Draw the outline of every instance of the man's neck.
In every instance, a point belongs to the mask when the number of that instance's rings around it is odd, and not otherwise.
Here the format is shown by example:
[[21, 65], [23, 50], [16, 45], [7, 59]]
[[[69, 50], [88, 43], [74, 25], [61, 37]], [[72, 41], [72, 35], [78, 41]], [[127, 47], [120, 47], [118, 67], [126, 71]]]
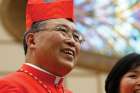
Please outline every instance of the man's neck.
[[30, 66], [43, 72], [49, 74], [58, 78], [64, 78], [62, 77], [58, 76], [51, 73], [41, 68], [40, 67], [30, 63], [23, 63]]

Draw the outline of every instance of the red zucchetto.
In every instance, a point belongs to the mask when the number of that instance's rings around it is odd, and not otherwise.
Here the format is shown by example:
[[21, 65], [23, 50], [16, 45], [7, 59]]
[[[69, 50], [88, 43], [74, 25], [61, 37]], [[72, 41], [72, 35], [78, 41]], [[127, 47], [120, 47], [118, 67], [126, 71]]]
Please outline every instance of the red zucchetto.
[[74, 5], [73, 4], [73, 0], [28, 0], [27, 4], [26, 13], [26, 30], [27, 32], [30, 28], [33, 22], [36, 22], [45, 20], [50, 19], [63, 18], [67, 18], [72, 20], [73, 22], [74, 20], [74, 13], [73, 9]]

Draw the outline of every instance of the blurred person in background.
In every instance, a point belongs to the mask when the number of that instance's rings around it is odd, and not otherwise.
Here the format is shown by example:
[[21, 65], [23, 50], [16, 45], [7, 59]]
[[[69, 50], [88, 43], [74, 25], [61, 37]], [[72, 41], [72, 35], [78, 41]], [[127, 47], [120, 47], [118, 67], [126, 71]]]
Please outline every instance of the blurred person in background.
[[0, 78], [0, 93], [72, 93], [64, 87], [63, 82], [64, 77], [75, 67], [80, 51], [80, 46], [84, 39], [83, 37], [76, 29], [74, 21], [73, 8], [73, 0], [28, 0], [27, 4], [26, 13], [26, 31], [24, 37], [25, 62], [18, 71], [9, 74]]
[[105, 89], [106, 93], [140, 93], [140, 54], [134, 53], [130, 53], [132, 54], [129, 54], [121, 58], [112, 69], [107, 78], [105, 84]]

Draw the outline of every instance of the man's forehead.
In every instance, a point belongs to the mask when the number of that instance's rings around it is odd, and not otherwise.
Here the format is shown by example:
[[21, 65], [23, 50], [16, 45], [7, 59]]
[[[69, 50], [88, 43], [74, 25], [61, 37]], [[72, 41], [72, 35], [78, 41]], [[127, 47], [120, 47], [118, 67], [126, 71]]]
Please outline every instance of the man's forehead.
[[48, 24], [62, 24], [66, 25], [71, 28], [76, 29], [76, 27], [74, 23], [66, 19], [62, 18], [58, 19], [50, 19], [43, 22], [46, 22]]

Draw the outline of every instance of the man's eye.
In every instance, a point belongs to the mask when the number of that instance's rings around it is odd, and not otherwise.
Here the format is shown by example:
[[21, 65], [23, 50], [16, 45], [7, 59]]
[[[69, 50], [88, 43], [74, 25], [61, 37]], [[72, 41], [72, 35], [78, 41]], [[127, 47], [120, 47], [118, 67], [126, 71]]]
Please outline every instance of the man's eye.
[[73, 36], [76, 41], [80, 41], [78, 40], [80, 39], [78, 34], [76, 33], [74, 33]]

